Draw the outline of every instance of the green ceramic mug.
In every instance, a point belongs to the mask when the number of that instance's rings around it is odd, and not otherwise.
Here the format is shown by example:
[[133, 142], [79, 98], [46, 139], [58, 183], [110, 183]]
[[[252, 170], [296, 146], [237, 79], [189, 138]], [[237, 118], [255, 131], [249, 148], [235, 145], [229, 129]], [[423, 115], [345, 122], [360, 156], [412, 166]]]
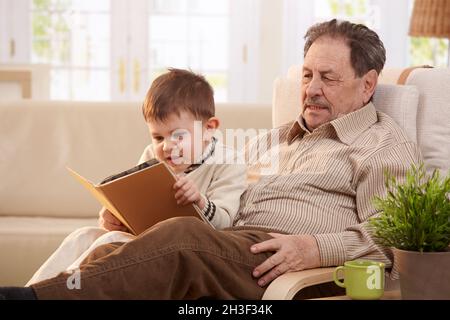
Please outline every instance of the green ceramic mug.
[[[384, 292], [384, 276], [385, 264], [380, 262], [359, 259], [361, 260], [348, 261], [344, 263], [344, 266], [340, 266], [335, 269], [333, 277], [336, 284], [341, 287], [346, 289], [346, 295], [352, 299], [363, 300], [375, 300], [381, 298]], [[344, 282], [340, 282], [338, 275], [340, 271], [343, 271]]]

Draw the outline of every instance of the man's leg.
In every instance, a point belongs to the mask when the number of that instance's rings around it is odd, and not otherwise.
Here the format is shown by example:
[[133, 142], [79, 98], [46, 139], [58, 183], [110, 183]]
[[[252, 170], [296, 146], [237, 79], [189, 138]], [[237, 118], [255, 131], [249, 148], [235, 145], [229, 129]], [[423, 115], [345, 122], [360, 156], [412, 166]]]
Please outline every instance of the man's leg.
[[[85, 252], [79, 256], [79, 258], [74, 261], [66, 270], [70, 270], [77, 269], [95, 249], [103, 245], [111, 243], [123, 243], [128, 242], [136, 238], [135, 236], [129, 233], [118, 231], [110, 231], [97, 238]], [[107, 252], [97, 252], [95, 260], [99, 257], [99, 254], [105, 255], [110, 252], [106, 251]], [[113, 249], [117, 248], [117, 246], [112, 246]], [[91, 260], [94, 258], [92, 257], [89, 259]]]
[[[266, 232], [245, 230], [235, 231], [217, 231], [195, 218], [173, 218], [165, 221], [154, 226], [132, 241], [119, 246], [107, 255], [103, 255], [80, 266], [80, 289], [68, 289], [67, 280], [72, 274], [63, 273], [54, 278], [32, 285], [38, 299], [193, 299], [206, 298], [229, 299], [260, 299], [265, 289], [258, 286], [256, 280], [251, 277], [252, 270], [270, 256], [270, 253], [252, 254], [249, 249], [252, 244], [272, 238]], [[100, 246], [97, 250], [104, 250]]]
[[84, 227], [76, 230], [67, 236], [57, 249], [43, 264], [35, 273], [25, 286], [27, 286], [48, 279], [52, 278], [64, 271], [88, 249], [96, 239], [108, 232], [107, 231], [97, 227]]

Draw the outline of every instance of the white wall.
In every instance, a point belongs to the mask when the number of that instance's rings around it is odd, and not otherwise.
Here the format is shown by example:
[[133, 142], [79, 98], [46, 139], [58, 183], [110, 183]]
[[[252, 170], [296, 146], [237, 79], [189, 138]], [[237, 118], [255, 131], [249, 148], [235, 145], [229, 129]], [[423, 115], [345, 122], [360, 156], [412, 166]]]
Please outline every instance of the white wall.
[[303, 50], [305, 41], [304, 38], [306, 31], [314, 22], [314, 1], [284, 0], [284, 6], [282, 24], [283, 22], [283, 46], [282, 69], [282, 74], [286, 74], [289, 67], [295, 64], [301, 64], [303, 60]]
[[407, 58], [408, 43], [409, 17], [410, 14], [409, 9], [409, 0], [398, 0], [394, 1], [390, 0], [372, 0], [373, 3], [379, 5], [379, 11], [377, 14], [379, 21], [380, 29], [378, 33], [386, 48], [387, 58], [385, 67], [405, 67], [408, 65]]
[[304, 35], [306, 31], [314, 22], [314, 6], [313, 1], [300, 0], [259, 0], [259, 39], [258, 43], [259, 47], [258, 58], [258, 74], [257, 79], [256, 97], [253, 98], [255, 102], [271, 102], [272, 96], [273, 81], [278, 77], [285, 74], [291, 65], [301, 63], [303, 60]]
[[261, 0], [260, 5], [260, 52], [259, 71], [260, 69], [258, 102], [271, 102], [272, 96], [272, 87], [274, 79], [281, 74], [282, 68], [283, 33], [283, 1]]

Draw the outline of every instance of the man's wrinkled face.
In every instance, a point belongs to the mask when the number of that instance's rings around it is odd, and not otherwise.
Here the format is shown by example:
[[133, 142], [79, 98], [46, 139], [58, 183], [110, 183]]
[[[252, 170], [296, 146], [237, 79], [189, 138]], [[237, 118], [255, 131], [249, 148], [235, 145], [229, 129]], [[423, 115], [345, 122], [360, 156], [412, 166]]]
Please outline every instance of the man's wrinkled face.
[[364, 77], [360, 78], [356, 77], [350, 61], [350, 49], [343, 39], [335, 39], [325, 36], [317, 39], [310, 47], [305, 57], [302, 71], [301, 92], [301, 101], [303, 106], [302, 115], [309, 130], [313, 130], [324, 124], [344, 115], [354, 111], [365, 105], [369, 100], [364, 93]]

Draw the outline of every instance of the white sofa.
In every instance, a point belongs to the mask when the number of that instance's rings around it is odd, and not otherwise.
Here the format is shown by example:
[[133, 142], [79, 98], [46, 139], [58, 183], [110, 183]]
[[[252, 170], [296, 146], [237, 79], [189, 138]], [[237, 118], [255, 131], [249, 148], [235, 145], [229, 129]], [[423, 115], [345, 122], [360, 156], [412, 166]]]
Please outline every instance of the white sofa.
[[[67, 172], [66, 166], [70, 166], [87, 177], [97, 182], [106, 176], [128, 168], [136, 164], [144, 148], [151, 140], [142, 116], [140, 103], [114, 103], [70, 102], [19, 100], [7, 102], [0, 100], [0, 285], [24, 285], [38, 268], [59, 244], [66, 235], [78, 227], [96, 224], [99, 205]], [[216, 113], [222, 121], [222, 128], [271, 128], [271, 105], [218, 104]]]

